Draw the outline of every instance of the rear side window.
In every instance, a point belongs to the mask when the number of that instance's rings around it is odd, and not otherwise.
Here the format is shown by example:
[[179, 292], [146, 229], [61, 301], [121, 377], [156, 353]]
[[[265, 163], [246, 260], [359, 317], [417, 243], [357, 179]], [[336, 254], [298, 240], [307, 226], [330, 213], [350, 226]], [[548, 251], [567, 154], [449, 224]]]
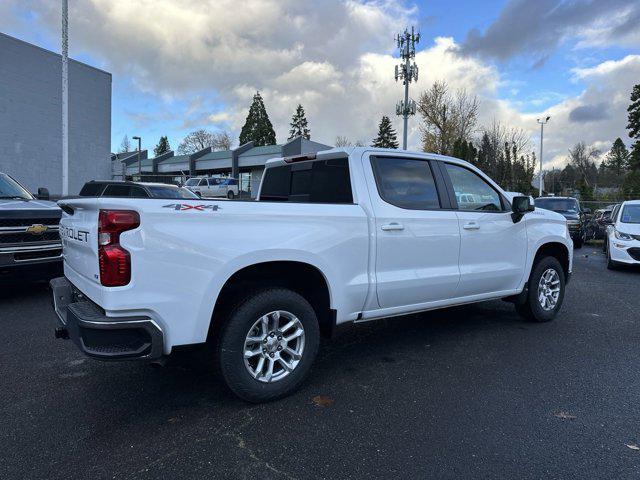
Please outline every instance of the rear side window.
[[79, 193], [79, 196], [88, 197], [98, 197], [104, 188], [104, 184], [98, 183], [86, 183], [83, 187]]
[[353, 203], [353, 199], [347, 158], [341, 159], [309, 161], [269, 168], [265, 172], [260, 197], [260, 201], [276, 201], [318, 203], [335, 203], [340, 204]]
[[423, 210], [440, 209], [440, 204], [438, 194], [433, 174], [429, 162], [425, 160], [395, 157], [372, 157], [372, 163], [379, 194], [384, 201], [404, 209]]
[[120, 185], [112, 184], [108, 185], [103, 194], [103, 196], [110, 197], [127, 197], [144, 198], [148, 198], [148, 196], [144, 189], [138, 186], [124, 184]]

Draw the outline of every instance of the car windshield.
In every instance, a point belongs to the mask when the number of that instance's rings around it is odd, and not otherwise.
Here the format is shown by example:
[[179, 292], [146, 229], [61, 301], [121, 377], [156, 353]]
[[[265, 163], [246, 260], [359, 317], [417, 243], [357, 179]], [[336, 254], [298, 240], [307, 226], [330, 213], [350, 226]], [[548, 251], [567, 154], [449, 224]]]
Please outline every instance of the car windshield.
[[623, 210], [620, 220], [622, 223], [626, 223], [639, 224], [640, 222], [640, 205], [626, 205]]
[[199, 198], [196, 194], [185, 188], [178, 187], [172, 186], [147, 186], [147, 188], [151, 194], [155, 198], [169, 198], [186, 199], [190, 199]]
[[574, 199], [564, 199], [552, 198], [546, 197], [548, 198], [539, 198], [535, 199], [535, 206], [541, 208], [558, 212], [570, 212], [577, 213], [579, 209], [578, 202]]
[[185, 183], [185, 186], [197, 186], [200, 180], [201, 179], [195, 178], [190, 178], [192, 179], [188, 179]]
[[29, 200], [33, 199], [33, 196], [10, 177], [6, 174], [0, 173], [0, 199], [22, 199]]

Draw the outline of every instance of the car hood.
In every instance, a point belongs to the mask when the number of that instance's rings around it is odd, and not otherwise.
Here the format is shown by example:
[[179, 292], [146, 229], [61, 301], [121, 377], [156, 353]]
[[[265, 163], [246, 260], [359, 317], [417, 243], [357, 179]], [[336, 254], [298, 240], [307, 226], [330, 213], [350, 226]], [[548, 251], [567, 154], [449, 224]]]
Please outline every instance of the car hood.
[[622, 232], [633, 235], [640, 235], [640, 224], [631, 223], [627, 223], [617, 222], [616, 227], [616, 229]]
[[40, 200], [0, 199], [0, 216], [2, 216], [3, 212], [12, 211], [28, 211], [37, 210], [42, 211], [42, 210], [54, 212], [60, 211], [60, 209], [55, 202]]

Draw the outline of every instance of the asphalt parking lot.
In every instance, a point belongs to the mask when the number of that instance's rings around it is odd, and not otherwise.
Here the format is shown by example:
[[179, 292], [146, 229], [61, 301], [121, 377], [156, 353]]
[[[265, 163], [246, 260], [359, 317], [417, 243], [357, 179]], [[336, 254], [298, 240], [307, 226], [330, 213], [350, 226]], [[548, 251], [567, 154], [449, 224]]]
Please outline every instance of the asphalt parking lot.
[[1, 447], [0, 478], [390, 478], [637, 478], [640, 473], [640, 270], [608, 271], [599, 248], [589, 246], [576, 251], [574, 272], [560, 317], [550, 324], [529, 324], [517, 317], [512, 306], [501, 301], [361, 325], [324, 344], [310, 380], [293, 396], [271, 404], [248, 405], [231, 396], [207, 364], [206, 354], [184, 353], [162, 368], [130, 363], [103, 363], [83, 358], [71, 342], [53, 339], [54, 318], [45, 286], [6, 290], [0, 293], [0, 382]]

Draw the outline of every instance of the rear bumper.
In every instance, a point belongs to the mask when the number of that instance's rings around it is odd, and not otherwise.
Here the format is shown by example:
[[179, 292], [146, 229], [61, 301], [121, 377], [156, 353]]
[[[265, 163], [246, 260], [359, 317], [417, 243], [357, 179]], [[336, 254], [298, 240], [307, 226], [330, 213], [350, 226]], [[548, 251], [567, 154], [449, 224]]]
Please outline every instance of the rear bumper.
[[120, 317], [107, 317], [102, 309], [82, 295], [64, 276], [51, 280], [50, 284], [53, 295], [53, 307], [58, 317], [59, 325], [56, 331], [56, 338], [70, 338], [82, 352], [91, 357], [106, 360], [144, 360], [151, 361], [160, 358], [163, 354], [164, 335], [159, 326], [149, 317], [142, 316]]

